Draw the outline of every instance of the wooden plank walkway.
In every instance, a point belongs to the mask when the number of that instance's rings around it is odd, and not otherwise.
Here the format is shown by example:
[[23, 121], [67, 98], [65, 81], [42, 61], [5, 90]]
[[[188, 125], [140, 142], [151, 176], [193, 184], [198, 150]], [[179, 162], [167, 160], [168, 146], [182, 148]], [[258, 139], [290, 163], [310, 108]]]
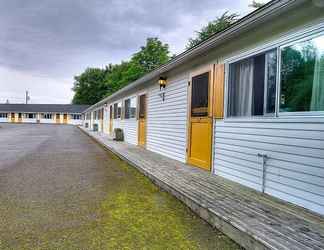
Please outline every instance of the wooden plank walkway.
[[135, 146], [120, 142], [113, 141], [106, 135], [80, 128], [105, 147], [135, 167], [159, 186], [174, 195], [188, 206], [206, 221], [226, 234], [239, 244], [248, 249], [286, 249], [307, 250], [313, 249], [317, 250], [324, 249], [324, 217], [310, 212], [304, 209], [274, 198], [207, 172]]

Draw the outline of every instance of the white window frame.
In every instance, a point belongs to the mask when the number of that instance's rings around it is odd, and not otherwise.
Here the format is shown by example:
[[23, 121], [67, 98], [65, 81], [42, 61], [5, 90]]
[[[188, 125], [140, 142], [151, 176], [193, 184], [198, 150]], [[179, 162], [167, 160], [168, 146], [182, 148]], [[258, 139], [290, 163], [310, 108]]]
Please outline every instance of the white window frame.
[[[124, 112], [124, 119], [129, 120], [135, 120], [136, 118], [138, 102], [138, 98], [137, 95], [134, 95], [130, 96], [126, 98], [123, 100]], [[125, 101], [128, 100], [130, 100], [130, 108], [131, 106], [131, 100], [134, 99], [135, 101], [135, 106], [136, 110], [135, 115], [134, 117], [127, 118], [125, 117], [126, 111]]]
[[[224, 92], [225, 96], [224, 101], [224, 121], [234, 121], [269, 120], [269, 121], [280, 118], [292, 118], [292, 119], [300, 117], [311, 118], [324, 118], [324, 111], [317, 111], [295, 112], [280, 112], [280, 103], [281, 81], [281, 49], [299, 42], [306, 41], [319, 36], [324, 35], [324, 23], [323, 21], [320, 23], [315, 25], [313, 24], [306, 26], [298, 31], [294, 31], [288, 34], [282, 36], [281, 38], [250, 50], [241, 53], [235, 56], [228, 58], [224, 60], [225, 66], [225, 88]], [[228, 108], [229, 94], [228, 90], [229, 84], [229, 72], [230, 64], [261, 54], [274, 49], [278, 50], [277, 51], [277, 69], [276, 92], [276, 100], [275, 115], [252, 116], [248, 116], [234, 117], [229, 115]]]

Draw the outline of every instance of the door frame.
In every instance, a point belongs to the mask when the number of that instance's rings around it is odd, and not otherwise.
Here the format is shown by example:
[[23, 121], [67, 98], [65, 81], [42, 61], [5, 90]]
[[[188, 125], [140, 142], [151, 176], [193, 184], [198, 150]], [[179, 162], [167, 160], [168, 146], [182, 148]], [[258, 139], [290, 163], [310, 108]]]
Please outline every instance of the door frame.
[[[147, 142], [147, 119], [148, 103], [147, 101], [148, 97], [147, 97], [148, 95], [146, 91], [145, 92], [141, 92], [137, 94], [137, 121], [138, 119], [137, 124], [137, 145], [141, 147], [146, 148]], [[141, 95], [145, 95], [145, 116], [144, 120], [145, 132], [145, 141], [144, 145], [140, 145], [139, 143], [140, 139], [140, 116], [139, 118], [140, 110], [140, 96], [143, 96]]]
[[[61, 124], [61, 113], [55, 113], [55, 123], [57, 124]], [[57, 115], [59, 115], [59, 117], [57, 120]]]
[[16, 113], [12, 113], [11, 111], [10, 115], [11, 123], [15, 123], [16, 122], [16, 118], [15, 120], [16, 116]]
[[63, 113], [63, 124], [68, 124], [68, 114], [67, 113]]
[[207, 171], [213, 172], [213, 163], [212, 165], [213, 157], [213, 152], [214, 130], [213, 112], [214, 100], [214, 90], [215, 68], [214, 64], [210, 64], [199, 68], [190, 72], [189, 74], [189, 78], [187, 90], [188, 95], [187, 102], [188, 103], [187, 108], [188, 106], [187, 113], [187, 138], [186, 143], [187, 141], [186, 154], [186, 163], [189, 164], [189, 156], [191, 144], [191, 108], [192, 86], [192, 78], [199, 75], [209, 72], [209, 86], [208, 93], [209, 91], [208, 106], [208, 114], [207, 118], [211, 118], [211, 143], [210, 148], [211, 150], [209, 162], [210, 166], [210, 170]]
[[110, 104], [109, 107], [109, 124], [108, 133], [111, 135], [113, 132], [113, 104]]

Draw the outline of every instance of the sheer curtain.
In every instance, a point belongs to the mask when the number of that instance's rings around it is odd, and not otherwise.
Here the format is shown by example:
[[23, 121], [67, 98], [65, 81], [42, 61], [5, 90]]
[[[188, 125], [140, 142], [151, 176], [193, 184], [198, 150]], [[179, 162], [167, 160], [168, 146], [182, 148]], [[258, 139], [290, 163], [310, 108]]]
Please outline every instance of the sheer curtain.
[[235, 83], [233, 87], [235, 88], [234, 93], [235, 93], [232, 97], [234, 104], [235, 102], [234, 109], [232, 115], [237, 116], [251, 116], [252, 110], [252, 92], [254, 69], [254, 58], [250, 58], [239, 62], [236, 66], [236, 70]]
[[320, 53], [317, 57], [315, 63], [314, 74], [313, 85], [311, 101], [310, 110], [313, 111], [324, 111], [324, 54]]

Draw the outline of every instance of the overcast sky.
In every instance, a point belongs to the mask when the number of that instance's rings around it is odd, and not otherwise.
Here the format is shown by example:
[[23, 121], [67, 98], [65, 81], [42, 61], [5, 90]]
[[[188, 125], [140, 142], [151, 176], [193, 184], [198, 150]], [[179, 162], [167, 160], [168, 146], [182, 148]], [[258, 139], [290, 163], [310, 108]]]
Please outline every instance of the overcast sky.
[[117, 63], [122, 60], [126, 60], [144, 44], [147, 37], [158, 37], [164, 42], [169, 43], [171, 52], [177, 54], [183, 51], [188, 40], [200, 27], [221, 14], [225, 11], [236, 12], [242, 16], [254, 10], [248, 6], [253, 0], [239, 0], [235, 1], [221, 0], [148, 0], [48, 0], [0, 0], [0, 102], [5, 102], [8, 98], [11, 103], [23, 102], [25, 90], [29, 90], [32, 103], [70, 103], [72, 98], [73, 76], [79, 74], [87, 67], [102, 67], [109, 63]]

